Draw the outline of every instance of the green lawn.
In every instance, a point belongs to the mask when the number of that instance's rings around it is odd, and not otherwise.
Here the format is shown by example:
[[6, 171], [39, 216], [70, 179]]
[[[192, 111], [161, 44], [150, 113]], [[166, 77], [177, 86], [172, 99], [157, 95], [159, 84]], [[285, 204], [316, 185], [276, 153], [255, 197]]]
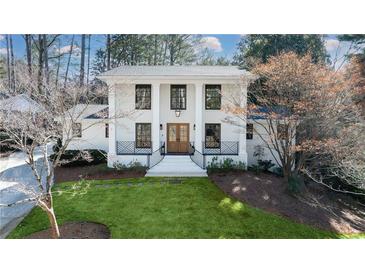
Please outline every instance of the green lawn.
[[[79, 196], [73, 196], [67, 191], [73, 183], [65, 183], [55, 186], [54, 191], [63, 190], [67, 192], [60, 195], [55, 195], [55, 211], [60, 224], [70, 221], [90, 221], [102, 223], [108, 226], [111, 231], [112, 238], [339, 238], [344, 236], [303, 225], [249, 206], [228, 197], [207, 178], [190, 178], [182, 179], [182, 184], [164, 184], [160, 182], [166, 182], [167, 178], [142, 178], [140, 179], [126, 179], [107, 181], [94, 181], [86, 194]], [[48, 221], [46, 216], [39, 208], [35, 208], [11, 234], [8, 238], [22, 238], [34, 232], [48, 228]]]

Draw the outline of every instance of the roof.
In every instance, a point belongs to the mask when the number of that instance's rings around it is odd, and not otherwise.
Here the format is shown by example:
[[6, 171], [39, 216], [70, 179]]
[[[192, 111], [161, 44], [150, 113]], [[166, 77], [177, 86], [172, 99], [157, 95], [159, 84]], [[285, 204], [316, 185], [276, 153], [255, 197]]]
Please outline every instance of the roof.
[[10, 111], [29, 112], [39, 112], [43, 111], [43, 107], [35, 101], [25, 94], [20, 94], [15, 96], [14, 96], [0, 101], [0, 110]]
[[72, 118], [80, 120], [85, 119], [100, 119], [107, 118], [108, 110], [108, 105], [96, 104], [77, 104], [77, 105], [67, 111]]
[[274, 113], [278, 115], [278, 117], [282, 118], [288, 116], [289, 114], [289, 109], [284, 106], [275, 106], [268, 108], [270, 107], [264, 106], [266, 107], [258, 107], [257, 109], [251, 110], [250, 110], [248, 114], [247, 119], [256, 120], [260, 120], [267, 119], [267, 116], [272, 114]]
[[121, 66], [110, 70], [101, 74], [98, 78], [103, 78], [113, 76], [144, 76], [148, 77], [169, 76], [190, 76], [195, 77], [199, 76], [218, 77], [239, 77], [246, 74], [250, 74], [248, 71], [242, 70], [235, 66], [200, 66], [196, 65], [184, 66], [145, 66]]

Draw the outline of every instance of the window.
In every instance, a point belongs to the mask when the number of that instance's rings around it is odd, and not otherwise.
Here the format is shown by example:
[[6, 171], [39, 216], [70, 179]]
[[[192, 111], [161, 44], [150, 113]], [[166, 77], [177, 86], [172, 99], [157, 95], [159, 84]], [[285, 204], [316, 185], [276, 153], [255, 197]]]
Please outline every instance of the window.
[[249, 123], [247, 124], [246, 125], [246, 139], [250, 140], [253, 139], [253, 124]]
[[138, 109], [151, 109], [151, 85], [136, 85], [136, 104], [135, 108]]
[[277, 136], [279, 140], [286, 140], [288, 136], [288, 126], [284, 124], [278, 124], [277, 127]]
[[170, 99], [171, 101], [171, 108], [172, 110], [181, 109], [186, 109], [186, 85], [171, 85]]
[[151, 124], [149, 123], [137, 123], [136, 126], [136, 147], [139, 148], [151, 148]]
[[208, 110], [217, 110], [221, 109], [221, 85], [205, 85], [205, 109]]
[[105, 125], [105, 138], [109, 138], [109, 125], [107, 122]]
[[208, 148], [219, 148], [220, 146], [221, 127], [220, 124], [205, 124], [205, 147]]
[[82, 127], [81, 123], [73, 123], [72, 128], [72, 133], [73, 137], [82, 137]]

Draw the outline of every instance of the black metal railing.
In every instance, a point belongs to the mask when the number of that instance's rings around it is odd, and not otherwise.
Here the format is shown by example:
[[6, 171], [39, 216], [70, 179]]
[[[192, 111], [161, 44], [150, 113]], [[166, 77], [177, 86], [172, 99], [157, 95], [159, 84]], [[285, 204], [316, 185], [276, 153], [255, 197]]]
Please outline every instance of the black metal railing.
[[147, 161], [148, 163], [148, 167], [149, 169], [153, 167], [162, 161], [165, 156], [165, 142], [161, 142], [160, 147], [156, 150], [150, 155], [146, 156], [148, 157]]
[[192, 161], [200, 167], [200, 168], [205, 169], [205, 155], [202, 154], [202, 153], [195, 149], [194, 145], [193, 143], [189, 143], [189, 155]]
[[238, 155], [239, 153], [239, 142], [233, 141], [222, 141], [218, 143], [216, 142], [202, 142], [202, 153], [205, 155]]
[[151, 155], [152, 153], [152, 142], [147, 143], [149, 144], [143, 143], [144, 147], [139, 147], [135, 141], [116, 141], [116, 145], [117, 155]]

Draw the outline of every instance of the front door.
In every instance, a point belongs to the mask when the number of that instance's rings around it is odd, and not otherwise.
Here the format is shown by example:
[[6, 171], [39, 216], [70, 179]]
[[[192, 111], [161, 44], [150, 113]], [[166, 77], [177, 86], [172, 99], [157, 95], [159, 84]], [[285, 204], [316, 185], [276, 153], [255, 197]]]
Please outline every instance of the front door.
[[187, 123], [168, 123], [167, 126], [167, 151], [168, 153], [172, 153], [183, 154], [188, 153], [189, 145], [189, 124]]

